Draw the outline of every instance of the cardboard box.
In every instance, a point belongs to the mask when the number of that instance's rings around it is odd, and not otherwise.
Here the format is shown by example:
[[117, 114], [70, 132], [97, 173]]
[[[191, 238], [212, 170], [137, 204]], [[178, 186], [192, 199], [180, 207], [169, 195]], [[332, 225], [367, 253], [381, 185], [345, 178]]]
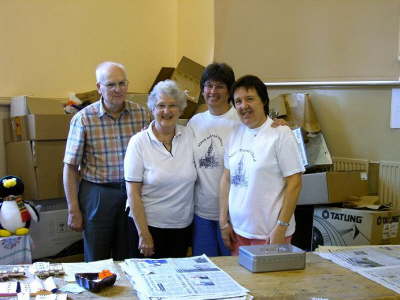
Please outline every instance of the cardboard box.
[[90, 91], [84, 92], [75, 94], [76, 97], [83, 102], [90, 102], [92, 103], [98, 101], [100, 98], [100, 96], [97, 90], [92, 90]]
[[364, 210], [343, 208], [331, 207], [317, 207], [314, 209], [313, 226], [313, 234], [312, 238], [314, 247], [321, 245], [335, 245], [339, 246], [356, 245], [398, 244], [400, 240], [399, 230], [400, 210], [380, 211]]
[[3, 138], [5, 144], [6, 144], [12, 141], [12, 133], [10, 119], [6, 118], [7, 119], [3, 119]]
[[162, 67], [159, 72], [157, 76], [149, 90], [149, 94], [151, 92], [154, 87], [158, 82], [166, 80], [171, 78], [175, 69], [176, 68], [168, 67]]
[[25, 141], [21, 142], [11, 142], [6, 145], [7, 173], [20, 176], [24, 182], [25, 187], [24, 198], [27, 200], [38, 200], [64, 197], [62, 178], [63, 160], [65, 149], [65, 141]]
[[190, 98], [187, 102], [187, 106], [179, 118], [186, 119], [190, 119], [194, 115], [198, 108], [200, 104], [204, 104], [205, 102], [201, 93], [200, 86], [200, 80], [205, 67], [195, 62], [184, 56], [183, 56], [181, 60], [176, 68], [173, 73], [171, 79], [177, 82], [178, 86], [183, 90], [187, 90], [189, 94]]
[[148, 109], [147, 103], [149, 94], [143, 93], [128, 93], [126, 99], [130, 101], [138, 104], [147, 109]]
[[62, 140], [67, 138], [70, 121], [73, 115], [65, 115], [61, 100], [53, 99], [35, 98], [24, 96], [18, 96], [11, 99], [10, 109], [11, 137], [9, 140], [15, 142], [29, 140]]
[[30, 114], [53, 115], [63, 115], [64, 113], [63, 105], [59, 99], [38, 98], [34, 97], [22, 96], [18, 96], [11, 99], [10, 108], [10, 117], [22, 116]]
[[34, 140], [64, 140], [67, 138], [69, 130], [69, 126], [72, 115], [68, 115], [64, 114], [60, 115], [46, 115], [30, 114], [28, 115], [14, 117], [8, 120], [11, 124], [11, 141], [15, 142], [19, 141]]
[[74, 243], [82, 239], [82, 233], [70, 230], [67, 225], [67, 209], [60, 210], [53, 210], [42, 212], [40, 212], [40, 220], [38, 223], [32, 222], [31, 224], [30, 233], [33, 241], [32, 254], [32, 259], [37, 259], [56, 255]]
[[182, 90], [189, 90], [189, 95], [193, 97], [196, 103], [200, 103], [200, 98], [201, 94], [200, 87], [200, 80], [205, 68], [201, 65], [184, 56], [183, 56], [181, 60], [176, 68], [173, 73], [171, 79], [177, 82], [179, 86]]
[[368, 182], [366, 173], [354, 172], [322, 172], [320, 173], [303, 174], [302, 179], [302, 188], [297, 205], [298, 204], [322, 204], [343, 202], [350, 196], [360, 196], [368, 194]]
[[[205, 103], [204, 99], [201, 93], [200, 86], [200, 80], [205, 67], [188, 58], [183, 56], [176, 68], [164, 67], [162, 68], [157, 77], [150, 88], [149, 93], [157, 83], [164, 80], [169, 79], [176, 81], [180, 89], [188, 91], [189, 96], [187, 100], [187, 105], [179, 118], [186, 119], [190, 119], [194, 114], [198, 112], [199, 106]], [[138, 101], [133, 100], [134, 103]], [[202, 106], [202, 111], [204, 108]], [[209, 108], [204, 109], [206, 110]]]

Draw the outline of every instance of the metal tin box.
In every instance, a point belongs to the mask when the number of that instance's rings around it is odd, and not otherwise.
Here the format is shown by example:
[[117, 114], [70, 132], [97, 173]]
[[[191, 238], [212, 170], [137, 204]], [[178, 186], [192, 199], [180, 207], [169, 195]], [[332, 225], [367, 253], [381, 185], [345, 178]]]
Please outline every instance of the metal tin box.
[[243, 266], [252, 272], [260, 272], [279, 271], [288, 270], [305, 269], [305, 252], [302, 250], [292, 245], [286, 244], [281, 244], [279, 245], [266, 245], [244, 246], [239, 247], [239, 259], [238, 257], [239, 264]]

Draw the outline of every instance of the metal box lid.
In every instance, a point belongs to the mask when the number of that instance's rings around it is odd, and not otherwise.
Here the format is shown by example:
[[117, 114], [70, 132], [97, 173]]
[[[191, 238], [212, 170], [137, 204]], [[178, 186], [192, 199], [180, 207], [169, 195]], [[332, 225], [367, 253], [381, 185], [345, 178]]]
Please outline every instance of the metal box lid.
[[243, 246], [239, 247], [239, 251], [240, 255], [246, 255], [255, 258], [261, 257], [270, 256], [297, 254], [305, 254], [305, 251], [294, 246], [289, 244], [272, 244], [270, 245], [267, 244], [263, 245]]

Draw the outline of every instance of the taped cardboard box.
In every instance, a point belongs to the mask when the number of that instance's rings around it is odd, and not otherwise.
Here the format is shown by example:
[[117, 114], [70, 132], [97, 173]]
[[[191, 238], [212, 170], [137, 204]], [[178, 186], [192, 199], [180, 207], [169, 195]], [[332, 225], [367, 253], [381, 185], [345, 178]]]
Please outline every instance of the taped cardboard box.
[[318, 173], [304, 174], [302, 177], [302, 188], [297, 205], [337, 203], [346, 201], [350, 196], [360, 196], [368, 194], [368, 180], [366, 173], [354, 172], [322, 172]]
[[39, 213], [41, 219], [39, 223], [32, 222], [30, 233], [33, 241], [32, 254], [32, 259], [37, 259], [56, 255], [70, 246], [74, 243], [82, 239], [82, 233], [70, 230], [67, 225], [67, 209], [63, 209], [59, 210], [51, 210]]
[[17, 97], [12, 97], [10, 105], [10, 117], [22, 116], [30, 114], [53, 115], [63, 115], [64, 113], [62, 102], [58, 99], [43, 98], [24, 96], [15, 96]]
[[12, 133], [10, 119], [6, 118], [8, 119], [3, 119], [3, 138], [5, 144], [6, 144], [12, 141]]
[[11, 127], [11, 141], [42, 140], [65, 140], [68, 136], [70, 121], [73, 115], [44, 115], [30, 114], [30, 115], [14, 117], [9, 120]]
[[379, 211], [343, 208], [331, 207], [316, 207], [314, 210], [313, 225], [313, 249], [319, 245], [334, 245], [339, 246], [358, 245], [398, 244], [400, 240], [399, 230], [400, 210]]
[[54, 99], [35, 98], [24, 96], [12, 97], [10, 111], [11, 118], [9, 122], [11, 123], [11, 141], [40, 140], [61, 140], [66, 139], [68, 134], [70, 121], [73, 116], [64, 114], [63, 106], [60, 100]]
[[63, 160], [65, 149], [65, 141], [24, 141], [20, 142], [11, 142], [6, 145], [7, 173], [20, 176], [24, 182], [25, 187], [24, 198], [27, 200], [40, 200], [64, 197], [62, 178]]

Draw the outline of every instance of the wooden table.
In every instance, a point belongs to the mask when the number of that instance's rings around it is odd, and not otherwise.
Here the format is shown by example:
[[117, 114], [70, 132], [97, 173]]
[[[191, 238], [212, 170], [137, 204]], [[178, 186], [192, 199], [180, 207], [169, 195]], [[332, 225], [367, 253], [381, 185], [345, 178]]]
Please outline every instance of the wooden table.
[[[307, 253], [307, 264], [305, 270], [259, 273], [252, 273], [239, 265], [237, 262], [237, 257], [220, 257], [212, 258], [212, 261], [228, 273], [239, 283], [248, 289], [255, 299], [267, 299], [274, 300], [278, 299], [289, 300], [307, 299], [310, 300], [357, 299], [370, 300], [374, 299], [387, 300], [400, 299], [400, 295], [362, 276], [347, 269], [341, 267], [312, 253]], [[120, 276], [120, 279], [113, 288], [104, 291], [98, 294], [93, 294], [88, 292], [77, 295], [69, 295], [69, 299], [103, 299], [107, 298], [120, 299], [136, 299], [131, 286], [124, 276]]]

